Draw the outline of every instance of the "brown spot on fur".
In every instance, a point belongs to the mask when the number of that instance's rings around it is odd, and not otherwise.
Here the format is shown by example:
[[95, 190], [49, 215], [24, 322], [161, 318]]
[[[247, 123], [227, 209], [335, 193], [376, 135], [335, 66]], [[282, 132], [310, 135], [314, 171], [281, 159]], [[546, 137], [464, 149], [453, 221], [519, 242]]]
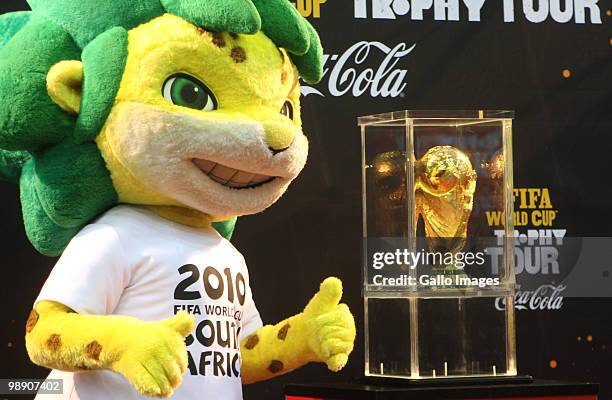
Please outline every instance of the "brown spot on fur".
[[245, 50], [241, 47], [237, 46], [232, 49], [231, 54], [231, 58], [237, 63], [241, 63], [245, 61], [247, 57], [246, 54]]
[[206, 35], [210, 32], [204, 28], [200, 26], [196, 26], [196, 29], [199, 34], [204, 35]]
[[39, 315], [37, 311], [33, 309], [30, 313], [26, 323], [26, 333], [30, 333], [34, 328], [38, 321], [39, 317]]
[[213, 37], [212, 40], [213, 44], [220, 48], [222, 48], [226, 46], [225, 38], [224, 38], [222, 33], [213, 33]]
[[284, 84], [286, 82], [287, 78], [287, 71], [285, 70], [284, 69], [281, 73], [281, 83]]
[[284, 341], [286, 339], [288, 331], [290, 327], [290, 325], [291, 324], [287, 323], [279, 330], [277, 336], [279, 340], [283, 340]]
[[61, 347], [61, 338], [59, 334], [51, 334], [47, 340], [46, 344], [49, 349], [53, 351], [55, 351]]
[[87, 345], [85, 350], [87, 355], [91, 358], [99, 361], [99, 357], [102, 350], [102, 345], [95, 340], [93, 341]]
[[232, 39], [237, 40], [239, 39], [239, 35], [237, 33], [231, 32], [229, 34]]
[[275, 374], [283, 370], [284, 366], [285, 365], [281, 362], [283, 361], [276, 360], [272, 360], [269, 365], [268, 368], [268, 369], [271, 373]]
[[245, 348], [249, 350], [253, 349], [259, 342], [259, 338], [257, 334], [253, 334], [255, 335], [250, 335], [245, 344]]

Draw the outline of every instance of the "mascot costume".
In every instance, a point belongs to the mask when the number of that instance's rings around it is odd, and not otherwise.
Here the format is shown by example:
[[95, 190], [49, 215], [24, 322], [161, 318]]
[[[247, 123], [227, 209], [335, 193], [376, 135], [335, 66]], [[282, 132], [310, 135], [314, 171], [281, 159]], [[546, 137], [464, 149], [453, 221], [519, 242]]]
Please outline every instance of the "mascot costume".
[[241, 399], [242, 383], [251, 383], [284, 374], [310, 362], [324, 362], [332, 372], [342, 369], [353, 347], [356, 325], [346, 305], [338, 304], [343, 290], [339, 279], [328, 278], [302, 312], [275, 325], [264, 326], [253, 301], [246, 264], [240, 253], [228, 242], [237, 216], [259, 213], [274, 203], [305, 166], [308, 144], [301, 127], [298, 74], [307, 82], [317, 82], [322, 76], [322, 49], [317, 33], [287, 0], [29, 0], [32, 11], [0, 16], [0, 169], [2, 177], [19, 183], [26, 234], [36, 249], [47, 256], [61, 255], [37, 299], [26, 324], [26, 348], [33, 363], [53, 369], [49, 377], [64, 379], [64, 399], [138, 399], [149, 396], [183, 399]]

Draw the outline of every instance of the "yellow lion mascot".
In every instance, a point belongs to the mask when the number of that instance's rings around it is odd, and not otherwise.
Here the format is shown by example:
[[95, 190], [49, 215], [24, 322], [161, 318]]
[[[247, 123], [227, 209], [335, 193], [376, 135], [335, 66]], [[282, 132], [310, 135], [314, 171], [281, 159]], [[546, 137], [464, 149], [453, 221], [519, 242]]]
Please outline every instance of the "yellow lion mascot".
[[353, 348], [355, 324], [347, 305], [339, 304], [343, 289], [338, 278], [328, 278], [302, 312], [275, 325], [264, 325], [253, 301], [245, 259], [228, 241], [237, 217], [261, 212], [277, 200], [305, 165], [309, 145], [301, 129], [299, 75], [309, 83], [321, 79], [323, 54], [319, 38], [312, 26], [285, 0], [29, 0], [32, 11], [0, 16], [0, 176], [19, 183], [26, 232], [33, 245], [44, 255], [61, 256], [42, 289], [26, 324], [26, 344], [32, 362], [53, 369], [49, 377], [64, 379], [64, 399], [138, 399], [149, 396], [183, 399], [241, 399], [241, 384], [267, 379], [293, 370], [309, 362], [324, 362], [333, 372], [343, 368]]

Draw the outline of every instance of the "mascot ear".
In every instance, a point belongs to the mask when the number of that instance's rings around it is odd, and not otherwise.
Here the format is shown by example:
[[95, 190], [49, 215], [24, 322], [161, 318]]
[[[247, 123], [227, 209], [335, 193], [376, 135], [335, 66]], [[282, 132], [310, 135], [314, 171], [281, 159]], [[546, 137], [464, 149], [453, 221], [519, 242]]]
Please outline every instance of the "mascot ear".
[[47, 74], [47, 91], [52, 100], [61, 108], [68, 113], [76, 115], [79, 114], [82, 95], [83, 77], [83, 64], [79, 61], [72, 60], [68, 61], [61, 61], [53, 66]]

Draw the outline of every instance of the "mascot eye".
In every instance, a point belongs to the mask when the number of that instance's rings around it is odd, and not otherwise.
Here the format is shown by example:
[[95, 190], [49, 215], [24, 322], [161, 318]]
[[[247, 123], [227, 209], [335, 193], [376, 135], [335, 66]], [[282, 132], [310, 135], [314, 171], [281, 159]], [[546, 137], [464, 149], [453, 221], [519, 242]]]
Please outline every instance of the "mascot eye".
[[293, 105], [290, 101], [286, 101], [281, 109], [280, 113], [290, 119], [293, 120], [294, 114], [294, 110]]
[[173, 104], [184, 107], [205, 111], [213, 111], [217, 109], [217, 102], [209, 88], [197, 79], [191, 76], [184, 74], [177, 74], [168, 78], [163, 87], [163, 95], [166, 100]]

